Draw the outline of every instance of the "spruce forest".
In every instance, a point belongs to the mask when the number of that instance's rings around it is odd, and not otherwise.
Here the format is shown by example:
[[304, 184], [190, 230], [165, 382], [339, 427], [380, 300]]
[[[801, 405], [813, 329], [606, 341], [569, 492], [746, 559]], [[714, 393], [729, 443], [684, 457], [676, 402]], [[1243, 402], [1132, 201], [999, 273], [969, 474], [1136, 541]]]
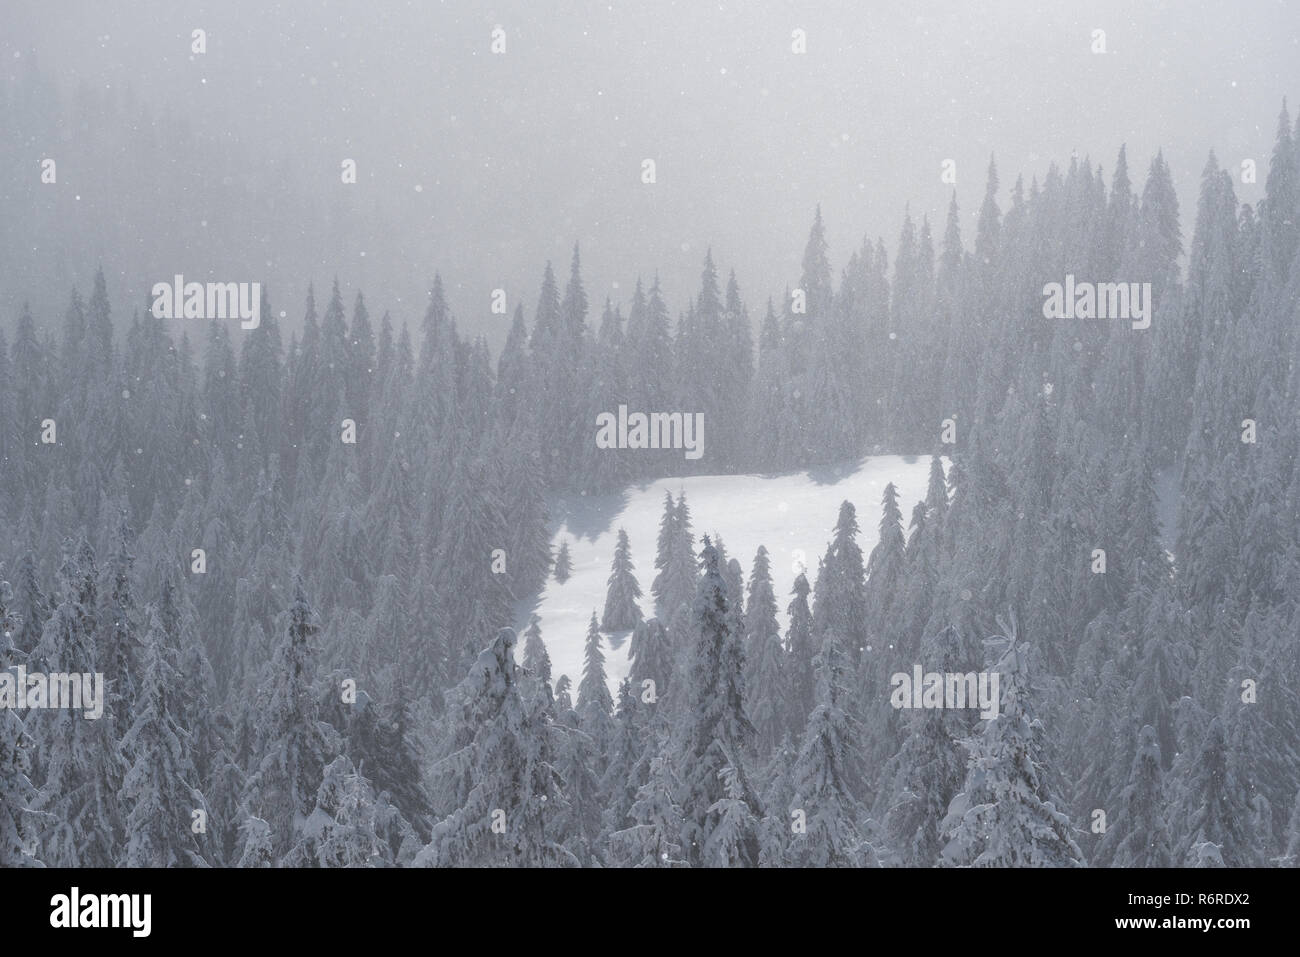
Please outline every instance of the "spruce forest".
[[[703, 247], [693, 288], [669, 288], [652, 269], [623, 276], [622, 296], [589, 294], [581, 242], [566, 261], [538, 262], [528, 299], [513, 298], [504, 342], [490, 342], [449, 305], [457, 276], [433, 275], [425, 303], [395, 307], [383, 287], [345, 294], [326, 272], [299, 302], [260, 287], [255, 328], [217, 317], [160, 318], [155, 300], [110, 301], [114, 253], [72, 264], [61, 308], [23, 307], [0, 320], [0, 668], [13, 702], [25, 675], [103, 675], [102, 715], [49, 706], [0, 707], [0, 867], [1297, 867], [1300, 861], [1300, 120], [1282, 104], [1257, 203], [1241, 199], [1238, 167], [1206, 144], [1198, 194], [1179, 196], [1165, 154], [1058, 157], [1044, 176], [1025, 176], [998, 159], [954, 189], [942, 219], [903, 211], [894, 237], [831, 249], [826, 226], [857, 211], [812, 204], [800, 229], [801, 271], [753, 293]], [[700, 508], [686, 482], [841, 470], [878, 455], [903, 456], [927, 477], [910, 511], [897, 485], [799, 517], [821, 535], [790, 588], [774, 584], [785, 541], [731, 552], [714, 527], [737, 518]], [[581, 509], [668, 477], [653, 540], [608, 523], [600, 596], [561, 628], [541, 601], [583, 570]], [[623, 408], [703, 417], [702, 454], [596, 441], [599, 418]], [[1045, 286], [1071, 280], [1146, 288], [1149, 325], [1123, 318], [1046, 318]], [[895, 690], [914, 671], [998, 677], [992, 711], [920, 703], [933, 689]], [[0, 101], [0, 128], [18, 130], [0, 156], [18, 158], [26, 114], [13, 87]], [[553, 667], [560, 646], [581, 651], [581, 669]], [[18, 250], [22, 225], [9, 223], [0, 249]], [[128, 276], [142, 292], [172, 274]]]

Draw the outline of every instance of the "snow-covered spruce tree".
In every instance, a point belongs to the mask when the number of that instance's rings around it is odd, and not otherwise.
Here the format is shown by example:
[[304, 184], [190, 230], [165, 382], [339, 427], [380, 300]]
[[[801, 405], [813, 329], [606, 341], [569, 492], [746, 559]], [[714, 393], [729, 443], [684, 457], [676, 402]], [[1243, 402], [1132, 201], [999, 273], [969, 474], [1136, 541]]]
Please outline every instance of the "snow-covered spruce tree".
[[674, 536], [667, 565], [664, 572], [663, 601], [665, 610], [674, 610], [683, 604], [690, 606], [696, 594], [697, 566], [689, 508], [682, 491], [674, 507]]
[[[1269, 740], [1277, 736], [1277, 731], [1269, 726], [1261, 708], [1255, 703], [1248, 704], [1237, 699], [1229, 701], [1225, 717], [1225, 734], [1228, 744], [1228, 777], [1237, 784], [1251, 813], [1243, 824], [1248, 844], [1233, 849], [1237, 858], [1251, 866], [1259, 866], [1282, 852], [1279, 833], [1275, 842], [1273, 812], [1269, 796], [1274, 793], [1284, 809], [1290, 795], [1269, 786], [1274, 780], [1280, 779], [1283, 768], [1269, 767]], [[1259, 673], [1258, 667], [1244, 667], [1240, 664], [1230, 673], [1229, 683], [1239, 688], [1245, 686], [1246, 677]], [[1251, 642], [1249, 629], [1242, 650], [1243, 660], [1251, 660], [1249, 649]], [[1248, 630], [1253, 615], [1248, 614], [1246, 626]]]
[[567, 539], [562, 540], [555, 559], [553, 573], [556, 581], [562, 584], [568, 581], [572, 573], [572, 562], [569, 551]]
[[973, 741], [963, 790], [951, 801], [940, 831], [947, 842], [941, 854], [941, 863], [953, 866], [1080, 866], [1084, 863], [1068, 817], [1058, 809], [1062, 803], [1046, 792], [1042, 727], [1031, 711], [1029, 678], [1025, 660], [1028, 649], [1015, 641], [1014, 634], [992, 670], [1000, 675], [1001, 704], [998, 715], [982, 722], [981, 732]]
[[815, 688], [814, 656], [812, 629], [812, 615], [807, 601], [811, 589], [805, 575], [801, 572], [796, 578], [791, 591], [793, 597], [787, 608], [789, 620], [785, 643], [785, 650], [790, 666], [789, 690], [790, 732], [801, 736], [809, 714], [814, 704]]
[[642, 707], [633, 691], [630, 679], [625, 678], [618, 684], [617, 707], [607, 749], [607, 762], [600, 783], [601, 803], [603, 807], [601, 846], [607, 847], [609, 834], [632, 824], [630, 809], [636, 798], [637, 791], [646, 779], [648, 764], [642, 760], [645, 749], [647, 715], [642, 713]]
[[194, 811], [209, 815], [206, 803], [197, 787], [198, 773], [191, 758], [192, 739], [175, 710], [174, 692], [180, 677], [164, 628], [154, 608], [148, 607], [145, 613], [145, 634], [133, 723], [121, 741], [121, 750], [130, 764], [123, 780], [122, 798], [126, 807], [126, 840], [123, 862], [128, 867], [167, 867], [207, 865], [192, 829]]
[[[728, 669], [733, 669], [740, 675], [740, 687], [743, 693], [746, 669], [745, 652], [745, 626], [741, 601], [731, 601], [731, 587], [724, 572], [723, 582], [726, 587], [727, 609], [725, 619], [728, 632], [732, 639], [727, 646]], [[749, 766], [756, 767], [756, 734], [748, 740], [751, 751]], [[743, 576], [737, 576], [737, 589], [743, 588]], [[720, 571], [726, 572], [720, 563]]]
[[237, 866], [241, 868], [271, 868], [275, 866], [274, 844], [270, 825], [260, 818], [249, 816], [240, 825], [241, 836]]
[[1112, 867], [1169, 867], [1173, 864], [1169, 835], [1164, 820], [1163, 772], [1158, 734], [1149, 724], [1141, 729], [1136, 753], [1127, 784], [1121, 797], [1119, 814], [1113, 819], [1101, 843], [1101, 858]]
[[135, 701], [136, 686], [134, 654], [138, 639], [137, 611], [131, 588], [132, 567], [134, 562], [132, 547], [134, 535], [123, 509], [118, 518], [115, 539], [115, 552], [105, 568], [99, 590], [102, 605], [97, 611], [99, 619], [96, 641], [96, 649], [107, 681], [111, 683], [112, 711], [125, 712], [121, 704]]
[[665, 500], [656, 542], [656, 556], [654, 565], [656, 572], [651, 588], [651, 593], [657, 612], [662, 614], [672, 611], [667, 604], [667, 570], [673, 551], [676, 535], [676, 511], [673, 499], [670, 491], [665, 490]]
[[797, 758], [797, 751], [787, 734], [773, 753], [765, 771], [764, 812], [759, 824], [760, 867], [781, 867], [789, 865], [789, 845], [795, 837], [792, 826], [795, 817], [792, 812], [793, 798], [792, 770]]
[[[1258, 618], [1259, 632], [1252, 672], [1260, 675], [1256, 684], [1276, 689], [1259, 702], [1262, 725], [1259, 732], [1262, 738], [1257, 771], [1260, 789], [1273, 805], [1274, 817], [1272, 830], [1273, 857], [1285, 853], [1287, 815], [1294, 798], [1290, 785], [1300, 779], [1300, 608], [1278, 607], [1270, 616]], [[1296, 549], [1290, 569], [1277, 577], [1300, 585], [1300, 549]], [[1248, 615], [1247, 628], [1256, 616]]]
[[530, 618], [529, 625], [525, 632], [522, 666], [534, 674], [540, 676], [545, 675], [546, 681], [550, 681], [550, 660], [541, 634], [540, 617], [534, 613]]
[[[1156, 733], [1156, 742], [1165, 771], [1170, 767], [1177, 744], [1174, 729], [1174, 707], [1182, 693], [1181, 663], [1186, 657], [1182, 646], [1174, 641], [1173, 613], [1167, 613], [1162, 620], [1155, 621], [1144, 643], [1129, 695], [1130, 704], [1129, 713], [1146, 725], [1150, 725]], [[1162, 593], [1159, 599], [1167, 607], [1173, 602], [1170, 596]]]
[[639, 623], [633, 631], [628, 654], [631, 661], [630, 677], [636, 694], [641, 696], [651, 689], [645, 682], [652, 681], [655, 699], [659, 699], [667, 693], [675, 665], [670, 637], [659, 618], [650, 618]]
[[[405, 682], [399, 677], [394, 689], [394, 704], [386, 708], [363, 692], [359, 693], [346, 726], [346, 752], [359, 773], [369, 781], [374, 793], [376, 806], [376, 824], [382, 836], [387, 836], [394, 859], [403, 844], [418, 834], [421, 847], [427, 841], [432, 824], [429, 800], [421, 778], [414, 718]], [[325, 693], [336, 701], [338, 696], [333, 687]]]
[[636, 824], [611, 834], [612, 856], [632, 867], [687, 867], [680, 840], [684, 814], [673, 797], [680, 787], [667, 755], [658, 755], [650, 761], [648, 780], [639, 787], [629, 813]]
[[1181, 800], [1177, 802], [1175, 813], [1186, 815], [1185, 838], [1175, 850], [1175, 858], [1184, 866], [1204, 866], [1205, 845], [1216, 845], [1223, 866], [1234, 867], [1255, 865], [1256, 842], [1251, 826], [1251, 816], [1242, 782], [1233, 775], [1223, 719], [1215, 715], [1206, 731], [1199, 758], [1191, 767], [1187, 778], [1182, 784]]
[[[890, 765], [895, 781], [886, 799], [892, 801], [884, 818], [890, 847], [904, 866], [931, 867], [938, 860], [943, 844], [939, 829], [950, 802], [961, 790], [965, 778], [966, 752], [962, 744], [970, 729], [960, 712], [946, 709], [928, 709], [910, 714], [904, 743]], [[950, 626], [925, 642], [920, 660], [934, 672], [963, 674], [971, 671], [975, 663], [963, 660], [963, 649], [955, 628]]]
[[845, 657], [833, 632], [827, 634], [815, 663], [818, 683], [817, 704], [809, 717], [792, 774], [792, 812], [801, 810], [805, 833], [795, 832], [789, 846], [789, 862], [798, 866], [830, 867], [876, 863], [874, 850], [864, 844], [857, 828], [863, 812], [857, 796], [863, 787], [859, 727], [847, 709], [848, 698]]
[[177, 683], [171, 692], [170, 709], [178, 726], [187, 732], [189, 755], [197, 775], [192, 786], [203, 795], [207, 819], [206, 831], [194, 836], [201, 856], [209, 865], [218, 866], [228, 864], [239, 816], [238, 801], [243, 789], [243, 770], [237, 767], [233, 756], [232, 729], [229, 715], [214, 704], [217, 698], [215, 673], [207, 657], [196, 619], [197, 614], [187, 595], [185, 584], [170, 571], [162, 574], [157, 614], [165, 638], [168, 660], [175, 663]]
[[24, 817], [37, 793], [28, 776], [30, 765], [30, 743], [25, 736], [22, 722], [11, 709], [0, 709], [0, 868], [8, 868], [40, 866], [41, 862], [32, 853], [33, 849], [24, 835]]
[[571, 681], [567, 675], [563, 674], [556, 680], [554, 687], [555, 709], [557, 713], [563, 713], [573, 709], [570, 690], [571, 686]]
[[729, 607], [742, 623], [743, 634], [743, 619], [745, 607], [745, 581], [742, 567], [737, 558], [728, 558], [719, 537], [715, 537], [715, 547], [719, 549], [720, 567], [724, 580], [727, 586], [727, 593], [729, 597]]
[[[14, 638], [20, 622], [14, 611], [14, 592], [8, 581], [0, 577], [0, 669], [7, 668], [27, 658], [26, 651], [15, 644]], [[0, 562], [0, 575], [4, 573], [4, 565]]]
[[541, 635], [540, 618], [535, 614], [530, 617], [530, 623], [525, 632], [524, 650], [522, 665], [539, 683], [540, 689], [549, 709], [554, 707], [554, 698], [552, 687], [551, 661]]
[[609, 736], [610, 718], [594, 710], [581, 717], [576, 711], [568, 711], [557, 715], [551, 734], [555, 752], [554, 766], [564, 795], [563, 812], [554, 822], [555, 833], [562, 835], [563, 846], [581, 866], [590, 866], [594, 859], [601, 826], [602, 796], [600, 785], [605, 741]]
[[[46, 866], [112, 867], [118, 863], [122, 839], [121, 784], [124, 767], [119, 750], [114, 717], [107, 711], [94, 721], [67, 707], [30, 714], [25, 724], [37, 746], [37, 757], [45, 775], [33, 806], [37, 849]], [[95, 673], [96, 654], [94, 639], [97, 576], [93, 552], [83, 538], [73, 555], [70, 547], [60, 570], [62, 598], [29, 660], [28, 671], [77, 674]]]
[[51, 603], [41, 588], [33, 551], [29, 549], [24, 553], [15, 570], [14, 596], [8, 611], [13, 622], [10, 641], [12, 646], [25, 653], [30, 653], [39, 641], [46, 621], [52, 612]]
[[[1091, 704], [1092, 716], [1083, 743], [1084, 764], [1074, 789], [1078, 796], [1077, 811], [1084, 815], [1096, 808], [1106, 809], [1116, 806], [1127, 777], [1126, 769], [1116, 766], [1117, 755], [1120, 761], [1127, 747], [1120, 738], [1132, 733], [1129, 726], [1132, 720], [1123, 709], [1124, 701], [1114, 662], [1108, 660], [1103, 663]], [[1093, 858], [1100, 840], [1096, 834], [1087, 833], [1083, 846]], [[1100, 866], [1104, 866], [1104, 861], [1093, 861]]]
[[284, 855], [298, 842], [302, 823], [312, 811], [324, 768], [338, 751], [337, 732], [318, 718], [317, 698], [313, 692], [314, 670], [314, 639], [320, 630], [299, 580], [271, 666], [265, 672], [269, 684], [260, 689], [265, 705], [245, 797], [245, 807], [269, 824], [274, 848]]
[[[738, 819], [737, 808], [719, 802], [736, 801], [744, 803], [751, 819], [760, 805], [746, 778], [746, 765], [751, 759], [755, 731], [744, 711], [742, 636], [731, 632], [725, 586], [718, 563], [717, 553], [706, 536], [701, 554], [702, 574], [693, 609], [689, 700], [680, 735], [682, 786], [680, 803], [684, 816], [682, 843], [687, 860], [694, 866], [757, 866], [759, 841], [753, 828], [744, 834], [728, 832], [726, 842], [712, 842], [719, 827], [734, 828]], [[717, 851], [720, 856], [709, 857], [709, 850]]]
[[244, 815], [242, 799], [246, 789], [247, 774], [242, 764], [245, 755], [240, 753], [240, 743], [248, 737], [246, 733], [241, 737], [240, 730], [247, 727], [247, 714], [237, 725], [227, 713], [219, 712], [210, 721], [221, 744], [216, 753], [208, 758], [209, 776], [203, 783], [203, 792], [209, 812], [208, 836], [202, 845], [207, 859], [216, 866], [235, 866], [239, 859], [240, 826]]
[[934, 595], [938, 585], [939, 565], [939, 527], [930, 528], [929, 510], [923, 501], [918, 501], [913, 508], [905, 554], [906, 569], [899, 590], [892, 596], [886, 616], [891, 633], [895, 634], [896, 660], [901, 662], [916, 661], [923, 641], [925, 626], [931, 617]]
[[502, 628], [493, 641], [481, 652], [466, 678], [449, 695], [449, 731], [440, 756], [430, 772], [435, 787], [431, 796], [438, 819], [430, 843], [416, 856], [415, 866], [552, 866], [579, 863], [562, 845], [564, 837], [559, 825], [566, 815], [567, 804], [555, 764], [552, 728], [540, 701], [526, 702], [519, 693], [514, 657], [515, 633]]
[[707, 861], [725, 862], [729, 867], [743, 861], [750, 862], [750, 866], [757, 866], [761, 856], [758, 835], [761, 817], [755, 809], [758, 805], [750, 799], [747, 784], [736, 767], [726, 766], [718, 773], [724, 785], [724, 796], [709, 809], [717, 821], [705, 844], [703, 858]]
[[355, 767], [347, 755], [339, 755], [325, 767], [313, 810], [304, 822], [300, 841], [285, 858], [285, 866], [310, 866], [348, 868], [392, 866], [388, 845], [380, 836], [377, 829], [375, 798], [369, 781]]
[[349, 409], [355, 410], [355, 418], [359, 423], [372, 423], [369, 405], [371, 396], [377, 385], [375, 343], [375, 338], [363, 295], [359, 290], [355, 299], [352, 318], [345, 345], [347, 352], [345, 390]]
[[[22, 721], [11, 708], [0, 708], [0, 868], [40, 866], [23, 835], [23, 818], [36, 793], [28, 776], [30, 768], [30, 742], [26, 737]], [[22, 652], [11, 643], [18, 623], [11, 609], [13, 596], [9, 583], [0, 578], [0, 672], [18, 662]]]
[[783, 649], [776, 617], [777, 607], [773, 590], [768, 553], [764, 546], [759, 546], [752, 566], [748, 589], [748, 609], [745, 619], [746, 685], [750, 701], [749, 712], [757, 733], [757, 748], [760, 759], [765, 759], [792, 727], [788, 711], [788, 657]]
[[925, 504], [930, 513], [929, 518], [933, 519], [940, 518], [946, 512], [948, 504], [948, 492], [945, 474], [941, 458], [937, 455], [931, 455]]
[[1179, 859], [1180, 848], [1187, 846], [1191, 838], [1189, 816], [1182, 810], [1191, 800], [1186, 793], [1186, 784], [1192, 778], [1195, 765], [1200, 759], [1201, 751], [1212, 717], [1191, 695], [1185, 695], [1176, 703], [1174, 713], [1176, 741], [1176, 754], [1165, 776], [1166, 798], [1166, 824], [1170, 834], [1175, 860]]
[[885, 624], [884, 614], [893, 595], [900, 585], [905, 564], [904, 557], [906, 548], [901, 513], [897, 498], [897, 491], [892, 482], [886, 485], [882, 497], [882, 513], [879, 528], [879, 538], [866, 563], [866, 585], [865, 613], [877, 634], [882, 632]]
[[[813, 630], [819, 637], [834, 631], [856, 662], [866, 641], [866, 598], [863, 557], [856, 538], [859, 529], [854, 506], [845, 500], [840, 507], [832, 541], [828, 547], [823, 566], [824, 585], [819, 581], [819, 587], [825, 594], [818, 594]], [[898, 531], [901, 558], [901, 527]]]
[[578, 688], [577, 709], [585, 721], [594, 711], [598, 716], [608, 717], [613, 707], [612, 697], [609, 691], [604, 664], [605, 657], [601, 647], [601, 635], [594, 610], [593, 610], [585, 643], [583, 676]]
[[605, 631], [618, 631], [634, 628], [643, 619], [638, 600], [641, 596], [641, 590], [634, 574], [629, 542], [626, 530], [619, 528], [617, 544], [609, 578], [607, 596], [600, 627]]

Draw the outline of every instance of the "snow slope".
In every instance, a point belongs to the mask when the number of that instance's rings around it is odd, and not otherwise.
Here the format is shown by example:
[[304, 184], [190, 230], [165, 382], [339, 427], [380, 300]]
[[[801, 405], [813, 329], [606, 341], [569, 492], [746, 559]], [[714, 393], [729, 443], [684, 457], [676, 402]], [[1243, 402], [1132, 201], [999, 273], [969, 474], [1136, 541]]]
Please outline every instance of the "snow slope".
[[[571, 498], [552, 503], [552, 513], [559, 526], [552, 541], [553, 551], [567, 538], [573, 565], [573, 575], [562, 585], [551, 578], [536, 601], [519, 606], [517, 628], [526, 628], [531, 613], [539, 614], [543, 639], [551, 659], [553, 679], [568, 673], [575, 693], [582, 676], [584, 644], [591, 612], [602, 613], [618, 529], [627, 529], [637, 579], [642, 591], [641, 608], [647, 618], [655, 614], [649, 591], [654, 577], [655, 548], [665, 491], [685, 493], [697, 546], [703, 534], [721, 535], [729, 558], [737, 558], [747, 581], [755, 550], [763, 544], [770, 554], [782, 635], [787, 625], [785, 611], [799, 562], [806, 562], [809, 582], [814, 583], [818, 560], [826, 550], [841, 502], [847, 499], [855, 505], [860, 529], [858, 541], [866, 557], [877, 541], [884, 485], [894, 482], [905, 524], [915, 503], [924, 497], [928, 480], [929, 456], [869, 456], [852, 466], [778, 475], [721, 475], [663, 479], [610, 496]], [[630, 668], [627, 656], [629, 631], [605, 635], [606, 669], [612, 692]]]

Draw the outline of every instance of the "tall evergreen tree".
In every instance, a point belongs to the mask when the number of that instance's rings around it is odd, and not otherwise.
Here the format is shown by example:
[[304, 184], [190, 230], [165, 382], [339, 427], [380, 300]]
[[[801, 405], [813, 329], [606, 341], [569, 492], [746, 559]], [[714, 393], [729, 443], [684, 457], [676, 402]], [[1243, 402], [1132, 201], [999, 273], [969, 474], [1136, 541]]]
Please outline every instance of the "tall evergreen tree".
[[16, 569], [14, 595], [8, 607], [10, 619], [11, 644], [19, 651], [29, 653], [35, 648], [51, 612], [50, 601], [42, 590], [38, 576], [35, 553], [30, 548], [24, 554]]
[[503, 628], [480, 654], [466, 678], [453, 691], [449, 732], [442, 754], [432, 769], [434, 807], [440, 818], [433, 830], [432, 841], [416, 856], [415, 866], [554, 865], [578, 863], [562, 845], [563, 836], [552, 823], [565, 814], [566, 803], [555, 762], [553, 736], [541, 702], [527, 703], [519, 694], [514, 659], [515, 634]]
[[617, 853], [635, 867], [678, 867], [687, 866], [679, 836], [683, 815], [673, 796], [680, 786], [666, 755], [654, 757], [650, 763], [648, 780], [638, 789], [636, 799], [629, 812], [636, 823], [611, 835]]
[[1178, 814], [1185, 814], [1184, 835], [1173, 851], [1185, 866], [1196, 866], [1206, 844], [1215, 846], [1224, 866], [1257, 866], [1255, 837], [1252, 833], [1247, 795], [1239, 777], [1231, 772], [1228, 747], [1223, 719], [1217, 716], [1211, 720], [1200, 749], [1200, 755], [1184, 782], [1181, 799], [1176, 805]]
[[[40, 865], [24, 833], [24, 816], [37, 793], [29, 778], [31, 762], [30, 742], [25, 733], [23, 722], [10, 707], [0, 708], [0, 867], [29, 867]], [[0, 578], [0, 672], [17, 663], [19, 651], [10, 641], [16, 622], [10, 609], [13, 597], [9, 583]]]
[[820, 637], [832, 632], [846, 643], [856, 658], [866, 643], [866, 598], [862, 552], [856, 541], [858, 527], [854, 506], [846, 500], [841, 504], [832, 541], [826, 553], [819, 589], [814, 614], [814, 630]]
[[671, 614], [675, 609], [668, 606], [667, 586], [668, 574], [667, 570], [674, 553], [674, 545], [677, 535], [676, 511], [671, 492], [665, 490], [665, 500], [657, 537], [655, 565], [656, 575], [652, 583], [651, 592], [657, 611], [662, 614]]
[[339, 755], [324, 768], [314, 808], [304, 824], [302, 839], [288, 857], [294, 866], [345, 867], [351, 868], [383, 866], [391, 862], [386, 859], [387, 846], [380, 837], [375, 798], [369, 783], [356, 769], [347, 755]]
[[[124, 769], [118, 746], [117, 720], [125, 720], [125, 715], [112, 715], [102, 697], [103, 715], [92, 721], [83, 713], [61, 708], [30, 715], [26, 724], [34, 738], [44, 777], [32, 809], [37, 815], [36, 837], [41, 859], [48, 866], [112, 867], [118, 863], [122, 839], [121, 789]], [[29, 671], [78, 675], [95, 674], [97, 656], [94, 637], [98, 577], [93, 551], [83, 538], [75, 550], [68, 548], [60, 573], [62, 598], [28, 661]]]
[[1111, 824], [1102, 843], [1102, 852], [1112, 866], [1129, 867], [1169, 867], [1173, 864], [1168, 832], [1164, 822], [1163, 770], [1157, 733], [1149, 724], [1141, 730], [1136, 754], [1122, 798], [1118, 819]]
[[[671, 638], [659, 618], [650, 618], [639, 622], [633, 632], [628, 653], [631, 664], [630, 677], [639, 695], [652, 690], [657, 699], [668, 691], [670, 679], [675, 669]], [[653, 686], [647, 686], [646, 681], [653, 682]]]
[[[758, 852], [757, 834], [752, 832], [724, 846], [729, 858], [709, 857], [709, 850], [724, 851], [712, 842], [716, 832], [725, 825], [719, 803], [728, 799], [744, 802], [752, 814], [759, 807], [746, 778], [746, 764], [750, 757], [755, 730], [744, 712], [742, 636], [730, 632], [727, 599], [716, 552], [706, 535], [701, 553], [702, 574], [693, 610], [692, 683], [682, 740], [683, 796], [680, 802], [685, 817], [681, 841], [688, 861], [694, 864], [757, 866]], [[727, 787], [723, 772], [729, 772], [735, 789]]]
[[130, 764], [123, 781], [123, 798], [127, 807], [124, 865], [138, 867], [202, 866], [206, 863], [194, 838], [193, 815], [200, 812], [206, 821], [209, 809], [197, 787], [199, 778], [191, 757], [190, 735], [181, 724], [182, 718], [174, 712], [173, 689], [180, 683], [176, 663], [169, 652], [166, 633], [155, 611], [148, 609], [139, 691], [135, 702], [135, 719], [120, 744]]
[[609, 689], [604, 666], [605, 657], [601, 647], [601, 634], [594, 609], [590, 619], [584, 653], [584, 664], [583, 677], [578, 687], [577, 708], [579, 713], [585, 715], [593, 710], [602, 716], [608, 716], [612, 712], [613, 702]]
[[791, 845], [792, 863], [804, 866], [854, 866], [860, 863], [874, 863], [874, 851], [861, 840], [857, 823], [862, 812], [855, 792], [863, 787], [857, 724], [847, 710], [846, 664], [834, 632], [827, 634], [816, 662], [818, 683], [817, 704], [810, 716], [792, 775], [795, 803], [803, 813], [806, 832], [795, 837]]
[[561, 584], [567, 582], [572, 573], [572, 562], [569, 551], [567, 540], [562, 540], [554, 564], [554, 572], [555, 580]]
[[674, 506], [673, 532], [668, 559], [663, 574], [662, 600], [664, 609], [671, 617], [681, 605], [690, 606], [696, 589], [697, 574], [689, 507], [682, 491]]
[[529, 626], [525, 633], [523, 667], [543, 681], [546, 685], [549, 693], [551, 678], [551, 662], [541, 635], [540, 618], [535, 614], [530, 617]]
[[[880, 638], [888, 627], [886, 612], [892, 599], [901, 586], [905, 567], [905, 545], [901, 511], [898, 504], [896, 487], [891, 482], [886, 484], [882, 497], [882, 513], [877, 544], [872, 551], [865, 568], [866, 583], [862, 606], [862, 613], [872, 632], [873, 644], [880, 645]], [[845, 519], [842, 507], [841, 522]], [[856, 522], [852, 528], [856, 532]]]
[[[939, 829], [951, 801], [960, 792], [965, 779], [966, 755], [963, 743], [971, 729], [958, 712], [942, 709], [929, 709], [912, 715], [909, 732], [891, 765], [896, 777], [885, 819], [891, 849], [905, 866], [930, 867], [938, 862], [943, 845]], [[925, 642], [921, 658], [929, 669], [941, 674], [964, 674], [970, 670], [971, 662], [963, 660], [963, 650], [955, 629], [950, 626]]]
[[555, 706], [557, 712], [562, 713], [574, 709], [570, 696], [571, 681], [567, 674], [563, 674], [556, 680], [554, 688]]
[[773, 590], [768, 553], [764, 546], [759, 546], [754, 559], [748, 589], [748, 611], [745, 618], [746, 687], [749, 691], [751, 704], [749, 709], [757, 734], [756, 744], [760, 758], [766, 758], [791, 729], [789, 705], [788, 657], [782, 646], [776, 615], [777, 607]]
[[1043, 728], [1032, 712], [1025, 648], [1015, 642], [1013, 635], [993, 670], [1001, 677], [1001, 702], [999, 714], [982, 722], [981, 732], [972, 749], [963, 790], [952, 800], [941, 829], [947, 843], [942, 852], [943, 862], [958, 866], [1080, 866], [1083, 862], [1071, 823], [1049, 791], [1044, 759]]
[[626, 531], [620, 528], [608, 583], [607, 596], [600, 629], [607, 631], [616, 631], [634, 628], [641, 620], [642, 614], [637, 601], [641, 595], [641, 589], [636, 580], [630, 554], [630, 545]]
[[315, 640], [321, 629], [299, 581], [271, 663], [264, 673], [267, 683], [260, 691], [258, 704], [263, 716], [245, 800], [246, 805], [270, 826], [273, 845], [280, 855], [286, 855], [300, 838], [302, 823], [312, 811], [326, 764], [331, 760], [339, 747], [335, 731], [318, 717], [317, 700], [313, 692]]
[[788, 625], [785, 643], [785, 650], [790, 666], [790, 705], [791, 729], [793, 733], [801, 735], [814, 702], [815, 684], [812, 615], [808, 602], [811, 589], [805, 575], [801, 571], [797, 576], [792, 588], [793, 597], [787, 608]]

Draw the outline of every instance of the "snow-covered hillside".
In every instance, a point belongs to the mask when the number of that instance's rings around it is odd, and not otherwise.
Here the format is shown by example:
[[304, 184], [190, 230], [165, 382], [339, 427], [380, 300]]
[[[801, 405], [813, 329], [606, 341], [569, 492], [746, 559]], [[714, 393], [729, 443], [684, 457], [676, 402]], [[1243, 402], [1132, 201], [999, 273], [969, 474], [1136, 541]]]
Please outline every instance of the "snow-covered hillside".
[[[800, 563], [806, 563], [809, 582], [815, 579], [818, 558], [825, 552], [841, 501], [848, 500], [856, 506], [863, 554], [867, 556], [877, 541], [881, 498], [886, 483], [895, 483], [904, 520], [926, 492], [929, 456], [868, 456], [854, 466], [772, 476], [728, 475], [664, 479], [611, 496], [570, 498], [552, 504], [558, 529], [552, 543], [554, 552], [567, 539], [573, 564], [572, 576], [563, 585], [551, 578], [536, 603], [521, 604], [517, 625], [522, 631], [532, 613], [538, 613], [555, 680], [567, 673], [576, 689], [582, 674], [584, 643], [591, 612], [602, 613], [618, 530], [623, 527], [629, 535], [636, 576], [643, 594], [640, 607], [647, 618], [655, 613], [649, 591], [654, 577], [655, 546], [665, 493], [685, 494], [697, 543], [703, 534], [721, 535], [728, 557], [739, 560], [747, 581], [754, 554], [761, 544], [770, 552], [782, 633], [786, 626], [785, 608]], [[628, 631], [606, 635], [606, 668], [612, 691], [628, 671]]]

